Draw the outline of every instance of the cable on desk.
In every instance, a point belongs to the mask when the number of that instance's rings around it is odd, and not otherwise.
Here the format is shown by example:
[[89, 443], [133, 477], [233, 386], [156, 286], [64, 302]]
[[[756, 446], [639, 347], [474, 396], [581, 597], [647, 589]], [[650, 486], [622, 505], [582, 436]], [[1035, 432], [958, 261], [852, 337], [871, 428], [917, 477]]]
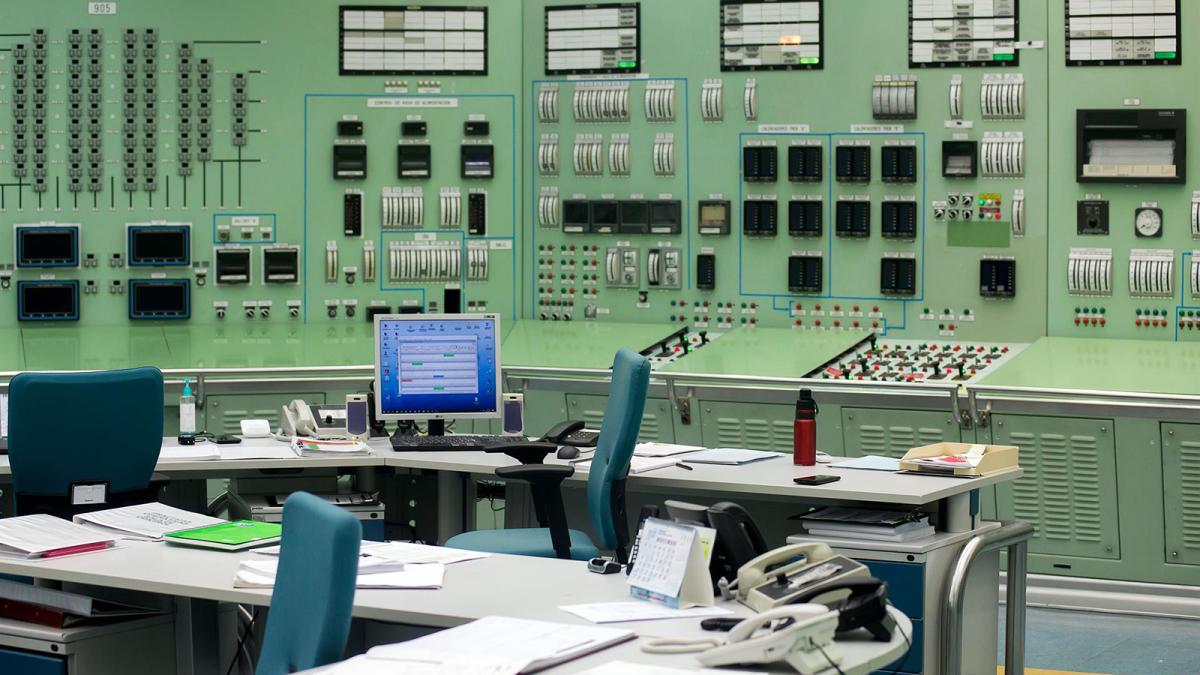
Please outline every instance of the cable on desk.
[[814, 645], [817, 649], [825, 658], [831, 667], [840, 675], [845, 675], [844, 671], [842, 671], [834, 661], [825, 651], [822, 647], [818, 645]]

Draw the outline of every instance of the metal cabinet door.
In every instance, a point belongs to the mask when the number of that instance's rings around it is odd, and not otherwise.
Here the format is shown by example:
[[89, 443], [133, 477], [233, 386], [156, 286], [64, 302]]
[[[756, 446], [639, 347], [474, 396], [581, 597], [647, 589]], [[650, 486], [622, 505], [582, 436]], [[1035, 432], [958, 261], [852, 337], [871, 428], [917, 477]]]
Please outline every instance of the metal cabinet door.
[[1165, 562], [1200, 565], [1200, 425], [1163, 423], [1161, 428], [1164, 498], [1164, 522], [1166, 541]]
[[[665, 399], [648, 398], [646, 403], [639, 434], [639, 441], [674, 442], [674, 434], [670, 403]], [[569, 419], [583, 419], [588, 428], [599, 429], [601, 425], [607, 400], [607, 396], [568, 394], [566, 398]]]
[[702, 440], [702, 444], [707, 447], [739, 447], [791, 453], [793, 446], [794, 405], [760, 404], [719, 401], [703, 401], [699, 406]]
[[950, 412], [870, 408], [842, 408], [844, 447], [848, 456], [878, 455], [899, 458], [912, 448], [945, 441], [961, 441], [960, 428]]
[[278, 429], [280, 422], [281, 408], [294, 399], [302, 399], [311, 404], [322, 404], [326, 402], [326, 393], [315, 391], [271, 394], [220, 394], [206, 397], [204, 412], [207, 431], [211, 433], [221, 433], [240, 434], [240, 421], [244, 419], [268, 419], [273, 429]]
[[1026, 474], [1022, 479], [997, 485], [997, 508], [1000, 519], [1016, 518], [1032, 523], [1037, 530], [1030, 544], [1030, 552], [1077, 557], [1120, 559], [1115, 450], [1112, 419], [1050, 417], [1027, 415], [993, 415], [991, 429], [992, 443], [1019, 446], [1020, 463]]

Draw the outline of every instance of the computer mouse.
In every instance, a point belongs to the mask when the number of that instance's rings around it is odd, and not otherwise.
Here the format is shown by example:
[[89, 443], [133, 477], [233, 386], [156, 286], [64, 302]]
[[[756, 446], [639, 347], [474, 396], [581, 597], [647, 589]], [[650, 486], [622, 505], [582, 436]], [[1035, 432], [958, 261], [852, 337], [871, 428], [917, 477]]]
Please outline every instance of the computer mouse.
[[580, 454], [579, 448], [572, 446], [560, 446], [556, 455], [558, 459], [565, 460], [569, 460], [578, 458]]

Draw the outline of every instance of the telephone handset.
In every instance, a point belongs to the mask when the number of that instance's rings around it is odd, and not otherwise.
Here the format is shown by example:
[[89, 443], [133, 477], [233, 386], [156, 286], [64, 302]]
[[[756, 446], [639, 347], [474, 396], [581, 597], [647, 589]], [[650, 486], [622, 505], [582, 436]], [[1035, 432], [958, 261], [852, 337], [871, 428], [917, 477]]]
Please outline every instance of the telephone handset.
[[826, 648], [832, 644], [838, 620], [838, 613], [818, 604], [793, 604], [769, 610], [743, 620], [731, 630], [724, 645], [696, 654], [697, 661], [706, 666], [718, 666], [740, 664], [764, 664], [784, 660], [799, 673], [821, 672], [840, 663], [840, 657]]
[[598, 434], [594, 432], [584, 431], [585, 422], [581, 420], [566, 420], [557, 424], [545, 433], [541, 441], [576, 447], [594, 447], [598, 440]]
[[[895, 624], [887, 612], [888, 602], [888, 582], [869, 576], [859, 576], [817, 586], [795, 597], [793, 603], [811, 603], [816, 601], [839, 613], [837, 633], [842, 634], [861, 628], [867, 629], [876, 641], [890, 641]], [[845, 595], [844, 591], [849, 591], [849, 595]]]
[[317, 435], [317, 423], [308, 404], [303, 399], [296, 399], [282, 408], [281, 421], [281, 435], [293, 437], [312, 437]]
[[724, 600], [735, 599], [745, 603], [751, 589], [759, 585], [768, 579], [768, 574], [772, 577], [805, 567], [813, 563], [834, 556], [833, 551], [828, 545], [820, 543], [805, 543], [801, 544], [791, 544], [765, 552], [746, 563], [738, 570], [736, 579], [732, 584], [723, 578], [718, 584]]

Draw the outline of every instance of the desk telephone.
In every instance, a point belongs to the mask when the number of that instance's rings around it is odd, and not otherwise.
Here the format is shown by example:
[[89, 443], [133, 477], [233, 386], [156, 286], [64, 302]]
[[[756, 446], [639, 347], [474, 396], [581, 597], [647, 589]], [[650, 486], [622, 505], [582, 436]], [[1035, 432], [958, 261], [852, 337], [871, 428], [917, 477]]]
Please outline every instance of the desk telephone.
[[[281, 436], [329, 439], [346, 439], [355, 437], [355, 434], [350, 434], [347, 429], [347, 423], [350, 418], [347, 405], [329, 404], [311, 405], [301, 399], [295, 399], [281, 409]], [[366, 434], [366, 419], [365, 410], [356, 416], [355, 422], [362, 432]], [[353, 398], [356, 411], [366, 407], [366, 398], [361, 396], [347, 397], [348, 402]]]
[[835, 667], [842, 660], [829, 648], [833, 642], [838, 622], [838, 613], [820, 604], [796, 604], [775, 608], [744, 620], [732, 628], [724, 644], [697, 654], [696, 659], [705, 666], [718, 666], [742, 664], [763, 664], [784, 660], [799, 673], [816, 673]]
[[742, 566], [738, 571], [736, 580], [732, 582], [722, 578], [718, 585], [724, 599], [734, 599], [759, 612], [796, 602], [815, 589], [855, 577], [869, 577], [869, 571], [866, 566], [845, 556], [835, 555], [828, 545], [820, 543], [804, 543], [784, 546], [762, 554]]
[[598, 442], [599, 432], [585, 429], [585, 422], [581, 420], [567, 420], [557, 424], [546, 432], [541, 440], [547, 442], [582, 448], [596, 446]]

